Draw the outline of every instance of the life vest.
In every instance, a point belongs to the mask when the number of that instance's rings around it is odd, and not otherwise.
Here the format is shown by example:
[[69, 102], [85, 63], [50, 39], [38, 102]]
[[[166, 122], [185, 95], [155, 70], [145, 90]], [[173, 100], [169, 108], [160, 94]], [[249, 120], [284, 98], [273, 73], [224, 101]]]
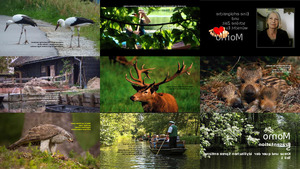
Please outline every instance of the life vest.
[[172, 129], [172, 131], [169, 135], [169, 137], [174, 137], [178, 136], [177, 131], [177, 126], [175, 125], [171, 125]]

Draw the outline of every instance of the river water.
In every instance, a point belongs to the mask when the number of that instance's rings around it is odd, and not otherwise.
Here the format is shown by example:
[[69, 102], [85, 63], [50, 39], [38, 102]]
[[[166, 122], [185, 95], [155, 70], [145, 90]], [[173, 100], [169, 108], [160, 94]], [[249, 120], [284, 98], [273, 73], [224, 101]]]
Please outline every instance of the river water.
[[[226, 152], [223, 151], [223, 153], [233, 153], [238, 152], [242, 153], [246, 152], [247, 153], [253, 153], [249, 156], [245, 155], [214, 155], [209, 158], [205, 158], [200, 160], [200, 168], [207, 169], [300, 169], [300, 147], [291, 147], [291, 151], [287, 151], [284, 147], [268, 147], [266, 148], [253, 148], [235, 151], [234, 152], [230, 151]], [[256, 156], [255, 153], [259, 153]], [[285, 153], [281, 155], [280, 153]], [[287, 154], [290, 153], [290, 155]]]
[[136, 168], [140, 169], [149, 168], [169, 168], [198, 169], [200, 164], [200, 158], [199, 153], [200, 149], [199, 145], [191, 144], [186, 144], [186, 148], [187, 148], [186, 152], [182, 155], [177, 156], [167, 155], [159, 155], [161, 154], [156, 155], [152, 153], [149, 149], [149, 145], [146, 141], [138, 142], [133, 141], [128, 143], [119, 143], [115, 145], [107, 147], [100, 147], [100, 163], [101, 169], [122, 168]]
[[[151, 15], [151, 13], [148, 17], [150, 18], [151, 22], [150, 24], [156, 24], [169, 23], [170, 21], [170, 19], [172, 15]], [[147, 31], [148, 30], [159, 30], [161, 28], [163, 30], [167, 30], [167, 29], [171, 30], [175, 28], [176, 28], [176, 26], [172, 24], [167, 24], [169, 25], [164, 25], [163, 27], [159, 26], [145, 26], [145, 30]], [[177, 28], [179, 28], [178, 26]]]

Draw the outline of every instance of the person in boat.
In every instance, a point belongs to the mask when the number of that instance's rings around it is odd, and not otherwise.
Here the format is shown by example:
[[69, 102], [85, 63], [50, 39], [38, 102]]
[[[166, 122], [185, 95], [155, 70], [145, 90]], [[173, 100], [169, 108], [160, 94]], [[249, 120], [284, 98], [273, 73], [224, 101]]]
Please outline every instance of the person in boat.
[[166, 140], [166, 135], [165, 134], [161, 134], [159, 137], [158, 141], [162, 141]]
[[156, 148], [157, 136], [154, 134], [151, 139], [151, 143], [152, 143], [154, 148]]
[[161, 142], [165, 141], [163, 142], [168, 142], [167, 138], [165, 134], [160, 134], [158, 139], [157, 140], [158, 143], [159, 141]]
[[169, 125], [170, 127], [168, 129], [168, 133], [170, 141], [169, 142], [169, 147], [172, 148], [176, 148], [177, 146], [177, 142], [176, 144], [178, 134], [177, 131], [177, 126], [176, 126], [174, 121], [169, 121]]
[[[125, 30], [127, 34], [127, 35], [131, 36], [133, 33], [137, 35], [141, 36], [145, 34], [145, 30], [144, 26], [140, 26], [139, 31], [138, 31], [136, 26], [136, 30], [133, 31], [131, 26], [127, 26], [127, 28], [125, 28]], [[140, 24], [149, 24], [151, 21], [146, 14], [144, 10], [139, 10], [138, 14], [135, 13], [131, 15], [134, 15], [132, 16], [139, 18], [139, 15], [141, 15], [141, 19]]]

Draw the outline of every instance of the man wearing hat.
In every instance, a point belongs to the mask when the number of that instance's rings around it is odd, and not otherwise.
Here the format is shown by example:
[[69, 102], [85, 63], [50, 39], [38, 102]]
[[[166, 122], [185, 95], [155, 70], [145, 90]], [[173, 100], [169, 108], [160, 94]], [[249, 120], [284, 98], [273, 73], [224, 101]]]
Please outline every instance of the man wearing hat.
[[169, 121], [169, 125], [170, 127], [168, 129], [169, 139], [170, 137], [169, 146], [171, 148], [175, 148], [177, 147], [177, 143], [176, 142], [178, 133], [177, 132], [177, 126], [176, 126], [174, 121]]

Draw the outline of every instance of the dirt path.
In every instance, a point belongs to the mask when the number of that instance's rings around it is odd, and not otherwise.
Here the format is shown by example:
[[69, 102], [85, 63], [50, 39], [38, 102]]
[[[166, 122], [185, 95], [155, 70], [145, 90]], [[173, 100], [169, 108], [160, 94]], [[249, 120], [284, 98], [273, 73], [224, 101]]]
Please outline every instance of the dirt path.
[[43, 21], [37, 21], [38, 24], [40, 29], [44, 32], [45, 32], [47, 37], [57, 50], [59, 56], [98, 56], [101, 54], [94, 49], [95, 43], [92, 41], [88, 40], [84, 37], [80, 37], [80, 47], [77, 47], [78, 40], [77, 33], [76, 36], [74, 35], [72, 43], [72, 48], [69, 48], [70, 44], [71, 34], [72, 34], [70, 29], [67, 29], [60, 27], [55, 31], [55, 26]]

